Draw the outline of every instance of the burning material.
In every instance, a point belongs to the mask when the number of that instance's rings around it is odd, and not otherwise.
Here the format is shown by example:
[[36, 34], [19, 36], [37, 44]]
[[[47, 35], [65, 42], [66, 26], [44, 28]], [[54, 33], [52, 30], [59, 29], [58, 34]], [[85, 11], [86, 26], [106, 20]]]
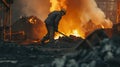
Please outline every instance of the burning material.
[[28, 21], [32, 24], [36, 24], [38, 21], [37, 22], [36, 17], [32, 16], [28, 18]]
[[[95, 1], [96, 0], [73, 0], [75, 1], [67, 0], [38, 0], [33, 1], [31, 0], [20, 0], [22, 1], [18, 1], [23, 5], [26, 5], [26, 7], [22, 7], [25, 9], [20, 9], [23, 11], [21, 11], [23, 15], [27, 15], [28, 16], [32, 15], [36, 15], [37, 17], [43, 19], [41, 20], [45, 20], [45, 19], [47, 15], [48, 13], [49, 15], [49, 11], [51, 12], [55, 10], [59, 10], [64, 9], [67, 11], [66, 15], [64, 16], [60, 22], [58, 29], [63, 33], [68, 36], [73, 35], [79, 37], [85, 38], [92, 32], [97, 29], [104, 28], [112, 28], [112, 23], [109, 19], [105, 19], [107, 18], [102, 10], [99, 8], [98, 7]], [[33, 33], [34, 32], [37, 36], [32, 35], [30, 36], [39, 37], [40, 40], [43, 36], [44, 36], [46, 32], [45, 25], [43, 23], [39, 26], [36, 26], [32, 32]], [[30, 22], [30, 24], [36, 24], [37, 20], [36, 20], [32, 17], [30, 17], [28, 22]], [[60, 37], [64, 36], [58, 33], [55, 34], [57, 35], [53, 38], [58, 39]], [[26, 34], [28, 34], [32, 33], [30, 31], [29, 33]], [[32, 29], [28, 29], [29, 31]], [[23, 3], [26, 2], [25, 4]], [[32, 2], [32, 6], [31, 4]], [[41, 30], [38, 30], [39, 29]], [[37, 35], [38, 34], [40, 35]]]
[[50, 0], [50, 1], [52, 8], [51, 6], [50, 11], [58, 10], [62, 10], [60, 9], [62, 8], [66, 9], [67, 8], [66, 4], [66, 0]]
[[[50, 0], [51, 6], [50, 11], [58, 10], [63, 9], [63, 8], [67, 10], [67, 12], [66, 16], [63, 17], [60, 23], [59, 28], [60, 31], [64, 31], [62, 32], [64, 33], [69, 36], [69, 35], [73, 35], [78, 36], [84, 38], [90, 33], [97, 29], [102, 28], [112, 28], [112, 22], [108, 19], [106, 19], [105, 15], [101, 9], [97, 7], [97, 5], [95, 1], [96, 0], [77, 0], [73, 1], [67, 0]], [[56, 34], [58, 35], [54, 38], [57, 38], [62, 35]], [[91, 23], [93, 25], [88, 25]], [[90, 27], [93, 26], [92, 28]]]
[[43, 23], [40, 19], [35, 16], [31, 16], [27, 17], [23, 17], [21, 18], [13, 24], [12, 29], [13, 33], [14, 32], [24, 31], [24, 35], [26, 36], [26, 39], [33, 40], [33, 41], [36, 40], [34, 41], [38, 40], [38, 41], [42, 38], [45, 33], [46, 33], [44, 24]]
[[[67, 35], [71, 34], [72, 36], [81, 37], [81, 36], [77, 30], [73, 30], [72, 32], [68, 32], [66, 36], [65, 34], [66, 37]], [[61, 33], [56, 33], [55, 37], [53, 38], [58, 39], [59, 37], [63, 37], [65, 35], [59, 34]], [[68, 36], [68, 37], [69, 37], [70, 36]]]

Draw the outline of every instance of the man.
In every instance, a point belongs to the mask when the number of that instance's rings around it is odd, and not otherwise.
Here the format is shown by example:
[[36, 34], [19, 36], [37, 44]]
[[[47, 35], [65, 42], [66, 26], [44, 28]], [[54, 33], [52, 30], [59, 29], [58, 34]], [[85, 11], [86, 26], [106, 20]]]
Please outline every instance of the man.
[[62, 11], [54, 11], [50, 13], [45, 21], [46, 26], [47, 30], [47, 34], [45, 35], [41, 41], [42, 45], [43, 43], [44, 45], [45, 41], [49, 40], [49, 42], [54, 42], [54, 36], [55, 32], [59, 31], [58, 30], [58, 26], [59, 22], [62, 17], [62, 16], [66, 14], [66, 11], [63, 9], [60, 10]]

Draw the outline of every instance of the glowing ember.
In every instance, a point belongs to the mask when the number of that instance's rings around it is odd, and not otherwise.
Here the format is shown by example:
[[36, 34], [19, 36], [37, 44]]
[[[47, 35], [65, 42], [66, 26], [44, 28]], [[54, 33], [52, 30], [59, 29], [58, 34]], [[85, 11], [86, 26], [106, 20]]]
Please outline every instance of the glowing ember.
[[36, 40], [37, 41], [32, 41], [35, 43], [40, 42]]
[[[82, 37], [84, 39], [86, 38], [82, 35], [84, 34], [78, 33], [80, 32], [76, 29], [74, 30], [73, 30], [70, 32], [66, 33], [67, 36], [73, 35], [77, 37]], [[57, 33], [56, 34], [54, 38], [55, 39], [59, 39], [59, 37], [63, 37], [64, 35]]]
[[101, 26], [104, 30], [105, 27], [102, 25]]
[[27, 20], [32, 24], [36, 24], [37, 20], [32, 16]]
[[59, 37], [63, 37], [64, 36], [60, 34], [56, 34], [54, 38], [55, 39], [59, 39]]

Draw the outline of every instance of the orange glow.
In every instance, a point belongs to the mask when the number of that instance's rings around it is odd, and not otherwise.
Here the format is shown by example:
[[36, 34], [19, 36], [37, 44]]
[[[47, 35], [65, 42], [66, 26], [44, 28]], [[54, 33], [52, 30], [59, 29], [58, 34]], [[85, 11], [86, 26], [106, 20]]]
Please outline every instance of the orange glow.
[[56, 34], [54, 38], [55, 39], [59, 39], [59, 37], [63, 37], [63, 35], [61, 34]]
[[102, 25], [101, 26], [104, 30], [105, 27]]
[[[76, 18], [67, 20], [67, 22], [65, 20], [63, 19], [61, 20], [59, 26], [59, 30], [64, 33], [64, 34], [68, 36], [73, 35], [77, 37], [80, 37], [85, 38], [85, 33], [82, 32], [80, 28], [78, 28], [79, 24], [74, 24], [76, 23], [73, 24], [73, 20], [76, 20], [74, 19]], [[50, 0], [51, 5], [50, 10], [50, 12], [57, 10], [59, 11], [59, 10], [63, 9], [63, 8], [67, 10], [66, 1], [67, 0]], [[56, 33], [54, 39], [59, 39], [57, 38], [64, 36], [58, 33]], [[69, 28], [69, 26], [67, 26], [67, 23], [68, 22], [70, 22], [69, 25], [70, 23], [72, 27], [73, 26], [73, 28]], [[63, 18], [70, 17], [70, 15], [65, 15], [67, 16], [63, 16], [65, 17]], [[63, 28], [64, 26], [64, 30]], [[74, 15], [73, 14], [73, 16], [74, 16]]]
[[[28, 23], [29, 21], [32, 27], [32, 23], [34, 26], [34, 28], [32, 28], [32, 32], [29, 34], [33, 33], [35, 35], [29, 35], [32, 36], [41, 40], [45, 35], [47, 32], [47, 30], [45, 26], [45, 23], [41, 21], [37, 21], [40, 19], [42, 19], [44, 21], [47, 17], [48, 14], [53, 11], [60, 10], [64, 8], [66, 11], [67, 12], [66, 15], [64, 15], [60, 21], [58, 28], [58, 30], [68, 36], [71, 35], [77, 36], [78, 37], [85, 38], [91, 33], [95, 30], [97, 29], [104, 28], [111, 28], [112, 26], [112, 22], [110, 20], [106, 19], [106, 17], [103, 11], [99, 8], [98, 7], [96, 2], [94, 1], [96, 0], [42, 0], [44, 1], [40, 0], [34, 1], [34, 2], [31, 6], [31, 1], [28, 1], [28, 2], [25, 0], [27, 5], [29, 5], [25, 10], [21, 10], [26, 12], [22, 14], [28, 15], [34, 15], [40, 18], [32, 18], [35, 16], [33, 16], [29, 18], [28, 19]], [[64, 36], [58, 33], [56, 33], [54, 38], [57, 39], [60, 37], [62, 37]], [[31, 10], [33, 11], [28, 11]], [[27, 12], [26, 10], [27, 8]], [[34, 12], [36, 13], [33, 13]]]
[[[65, 8], [67, 12], [65, 16], [63, 16], [59, 24], [59, 31], [63, 32], [64, 34], [68, 36], [73, 35], [77, 37], [80, 37], [84, 39], [92, 32], [97, 29], [104, 28], [112, 28], [112, 24], [113, 25], [111, 21], [110, 20], [105, 18], [105, 14], [104, 13], [100, 8], [96, 8], [97, 6], [96, 2], [93, 0], [73, 0], [75, 1], [67, 0], [50, 0], [51, 5], [50, 9], [50, 13], [52, 11], [60, 10], [64, 8], [64, 10]], [[53, 38], [58, 39], [60, 37], [64, 36], [62, 35], [57, 33], [55, 37]]]
[[[78, 32], [80, 31], [76, 29], [75, 30], [71, 30], [71, 32], [66, 32], [68, 33], [64, 34], [68, 36], [73, 35], [77, 37], [82, 37], [84, 40], [85, 38], [84, 34]], [[54, 38], [54, 39], [58, 39], [59, 37], [63, 37], [64, 35], [57, 33], [56, 34]]]
[[58, 0], [60, 1], [56, 0], [50, 0], [51, 5], [50, 12], [54, 11], [55, 10], [61, 10], [61, 8], [67, 9], [66, 8], [66, 6], [65, 1], [67, 0]]
[[37, 21], [34, 16], [32, 16], [27, 20], [32, 24], [36, 24]]
[[77, 30], [73, 30], [72, 35], [79, 37], [80, 37], [80, 35]]

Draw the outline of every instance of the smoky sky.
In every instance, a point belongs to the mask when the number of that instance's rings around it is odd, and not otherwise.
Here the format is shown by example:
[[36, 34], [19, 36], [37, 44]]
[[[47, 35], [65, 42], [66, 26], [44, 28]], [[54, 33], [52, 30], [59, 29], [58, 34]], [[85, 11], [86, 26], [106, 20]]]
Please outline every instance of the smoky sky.
[[14, 0], [14, 3], [12, 5], [12, 21], [14, 22], [19, 19], [20, 16], [32, 16], [30, 15], [36, 16], [43, 21], [44, 21], [44, 20], [49, 12], [50, 5], [49, 0]]

